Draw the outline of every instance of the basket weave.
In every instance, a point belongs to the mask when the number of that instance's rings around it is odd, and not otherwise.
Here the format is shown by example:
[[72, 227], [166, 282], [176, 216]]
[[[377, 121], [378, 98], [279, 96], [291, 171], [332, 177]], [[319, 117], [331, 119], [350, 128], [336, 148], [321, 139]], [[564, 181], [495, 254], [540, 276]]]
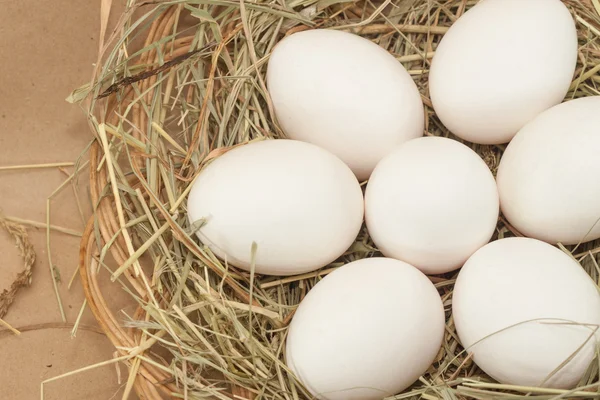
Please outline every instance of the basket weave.
[[[98, 282], [98, 275], [100, 271], [98, 257], [99, 252], [94, 230], [96, 223], [100, 233], [102, 244], [108, 243], [115, 235], [117, 239], [110, 248], [111, 253], [118, 265], [122, 265], [128, 258], [128, 250], [122, 235], [117, 235], [120, 230], [120, 226], [113, 198], [101, 194], [109, 183], [107, 164], [99, 168], [102, 152], [101, 146], [97, 140], [90, 148], [90, 187], [92, 202], [97, 205], [94, 216], [88, 223], [82, 239], [80, 251], [80, 270], [84, 291], [90, 308], [101, 327], [116, 348], [133, 348], [140, 345], [141, 332], [132, 328], [126, 329], [113, 314]], [[166, 398], [173, 398], [173, 393], [182, 394], [182, 390], [174, 383], [169, 375], [149, 362], [140, 361], [135, 379], [134, 388], [140, 399], [158, 400]], [[174, 6], [154, 21], [145, 42], [148, 45], [167, 35], [171, 32], [181, 8]], [[110, 97], [106, 122], [116, 123], [118, 119], [116, 109], [131, 102], [135, 92], [129, 87], [118, 101], [115, 95]], [[184, 37], [164, 46], [164, 51], [169, 55], [166, 61], [189, 52], [193, 37]], [[127, 280], [143, 299], [148, 296], [140, 275], [137, 277], [128, 269], [124, 274]], [[139, 64], [153, 64], [159, 62], [157, 51], [143, 53], [139, 59]], [[148, 117], [139, 107], [133, 111], [133, 123], [137, 126], [145, 126]], [[146, 80], [142, 80], [139, 84], [142, 92], [153, 85], [157, 78], [153, 76]], [[139, 306], [134, 315], [135, 319], [144, 319], [144, 310]], [[137, 130], [132, 133], [137, 139], [144, 140]], [[132, 181], [132, 188], [140, 185]], [[122, 355], [127, 353], [121, 350]], [[154, 361], [162, 363], [159, 359]]]
[[[128, 248], [121, 231], [114, 197], [104, 193], [110, 185], [108, 163], [102, 162], [103, 152], [101, 143], [98, 138], [90, 147], [90, 188], [92, 204], [96, 205], [95, 214], [88, 222], [81, 242], [79, 268], [85, 294], [89, 306], [102, 329], [116, 348], [136, 348], [141, 345], [145, 349], [138, 354], [144, 355], [156, 363], [167, 365], [164, 360], [152, 356], [148, 350], [155, 341], [141, 342], [141, 331], [133, 328], [125, 328], [111, 310], [110, 300], [105, 298], [98, 277], [100, 272], [99, 259], [99, 247], [112, 242], [109, 250], [117, 265], [122, 265], [129, 257]], [[175, 384], [173, 377], [152, 363], [145, 361], [136, 361], [129, 364], [130, 371], [134, 367], [135, 378], [134, 389], [140, 399], [156, 400], [183, 397], [183, 390]], [[178, 6], [171, 6], [152, 23], [144, 43], [145, 47], [172, 33], [175, 25], [182, 17], [182, 8]], [[108, 97], [107, 113], [100, 117], [109, 124], [116, 124], [118, 120], [118, 112], [131, 103], [136, 94], [132, 88], [128, 87], [120, 95], [114, 94]], [[185, 36], [162, 45], [163, 64], [188, 53], [194, 36]], [[152, 278], [143, 273], [136, 276], [129, 268], [123, 275], [143, 300], [148, 298], [149, 282]], [[149, 121], [147, 115], [138, 104], [134, 104], [132, 115], [132, 124], [137, 127], [145, 127]], [[157, 65], [161, 62], [158, 51], [143, 52], [136, 64], [141, 65]], [[251, 399], [256, 396], [241, 387], [231, 387], [231, 397], [237, 399]], [[152, 76], [138, 83], [140, 92], [144, 92], [153, 86], [158, 76]], [[147, 313], [139, 306], [132, 318], [143, 321]], [[134, 175], [130, 180], [131, 188], [141, 188], [141, 182]], [[133, 130], [131, 135], [142, 142], [146, 140], [138, 130]], [[237, 27], [231, 26], [223, 33], [224, 38]], [[127, 355], [126, 351], [118, 349], [119, 355]], [[152, 90], [146, 95], [151, 98]], [[139, 161], [138, 168], [143, 164]], [[145, 199], [149, 200], [146, 192]]]

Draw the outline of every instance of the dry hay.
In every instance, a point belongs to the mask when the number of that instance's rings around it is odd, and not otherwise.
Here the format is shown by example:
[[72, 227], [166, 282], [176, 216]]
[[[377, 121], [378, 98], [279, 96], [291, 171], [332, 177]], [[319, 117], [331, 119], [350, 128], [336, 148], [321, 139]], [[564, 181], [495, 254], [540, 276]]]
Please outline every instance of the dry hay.
[[[207, 249], [199, 245], [186, 218], [185, 199], [191, 183], [206, 162], [235, 146], [253, 140], [282, 137], [275, 123], [264, 77], [271, 48], [285, 35], [309, 28], [339, 29], [363, 35], [388, 50], [406, 67], [419, 87], [426, 110], [426, 135], [451, 136], [434, 115], [428, 95], [427, 80], [430, 60], [444, 31], [476, 1], [389, 0], [385, 2], [324, 0], [298, 0], [285, 4], [271, 0], [240, 2], [224, 0], [131, 1], [104, 49], [92, 82], [75, 91], [69, 100], [82, 103], [97, 141], [91, 146], [91, 189], [96, 213], [84, 234], [81, 257], [81, 271], [89, 306], [131, 370], [125, 395], [133, 389], [143, 398], [230, 398], [307, 399], [311, 397], [286, 368], [282, 351], [287, 327], [300, 300], [323, 275], [349, 261], [379, 254], [364, 229], [344, 256], [321, 271], [289, 278], [255, 276], [227, 267]], [[497, 385], [473, 364], [458, 342], [450, 312], [454, 273], [431, 278], [441, 294], [448, 317], [444, 343], [432, 367], [406, 392], [393, 398], [456, 399], [514, 399], [533, 397], [541, 399], [598, 396], [598, 364], [593, 365], [575, 392]], [[579, 33], [579, 62], [569, 98], [599, 94], [600, 22], [598, 1], [566, 1], [576, 21]], [[114, 315], [98, 281], [100, 274], [110, 274], [140, 305], [134, 316]], [[592, 278], [598, 283], [597, 248], [593, 243], [572, 249]], [[504, 146], [472, 146], [495, 172]], [[500, 218], [495, 238], [519, 234]], [[117, 268], [106, 262], [109, 253], [116, 261]]]

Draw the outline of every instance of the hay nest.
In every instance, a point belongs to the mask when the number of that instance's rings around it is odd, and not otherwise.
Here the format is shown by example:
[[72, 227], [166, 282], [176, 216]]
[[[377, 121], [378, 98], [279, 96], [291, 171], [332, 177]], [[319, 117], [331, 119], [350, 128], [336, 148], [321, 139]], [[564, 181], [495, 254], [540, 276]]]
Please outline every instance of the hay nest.
[[[70, 99], [83, 105], [96, 139], [90, 148], [91, 192], [95, 211], [82, 240], [80, 270], [89, 306], [129, 369], [125, 398], [134, 389], [142, 399], [182, 398], [249, 399], [308, 399], [312, 398], [286, 367], [282, 351], [288, 325], [299, 302], [320, 278], [343, 263], [379, 254], [364, 229], [348, 253], [321, 271], [287, 278], [251, 275], [228, 267], [196, 241], [186, 217], [185, 200], [192, 182], [205, 163], [239, 144], [256, 139], [282, 137], [275, 123], [264, 79], [269, 52], [285, 35], [311, 28], [333, 28], [360, 34], [391, 52], [411, 73], [421, 92], [426, 112], [427, 135], [451, 136], [435, 116], [427, 93], [428, 69], [437, 44], [453, 21], [477, 2], [470, 0], [387, 0], [383, 2], [332, 0], [299, 0], [287, 3], [270, 0], [243, 2], [224, 0], [196, 0], [145, 1], [131, 0], [99, 59], [92, 82], [73, 92]], [[592, 397], [598, 390], [598, 364], [591, 368], [578, 389], [572, 392], [498, 385], [474, 365], [457, 340], [450, 309], [455, 273], [431, 278], [441, 294], [448, 315], [444, 343], [433, 365], [411, 388], [393, 398], [459, 399]], [[598, 1], [565, 0], [578, 25], [580, 49], [576, 78], [567, 97], [599, 95], [600, 21]], [[125, 319], [114, 314], [98, 280], [106, 273], [138, 302], [137, 311]], [[593, 243], [572, 250], [594, 280], [598, 282]], [[471, 145], [495, 171], [504, 146]], [[518, 234], [500, 218], [495, 238]]]

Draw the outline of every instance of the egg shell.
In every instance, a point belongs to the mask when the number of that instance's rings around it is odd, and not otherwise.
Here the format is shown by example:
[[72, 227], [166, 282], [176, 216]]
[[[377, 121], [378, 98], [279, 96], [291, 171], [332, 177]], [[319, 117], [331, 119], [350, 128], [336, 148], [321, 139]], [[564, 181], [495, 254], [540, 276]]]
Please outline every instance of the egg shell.
[[524, 235], [553, 243], [574, 244], [600, 238], [600, 156], [600, 95], [568, 101], [545, 111], [522, 129], [508, 146], [500, 162], [497, 178], [502, 210], [508, 221]]
[[439, 350], [444, 333], [445, 317], [442, 303], [437, 291], [428, 278], [415, 268], [401, 261], [383, 258], [371, 258], [352, 262], [334, 271], [313, 287], [299, 305], [289, 328], [286, 346], [286, 358], [288, 366], [316, 398], [328, 400], [377, 400], [400, 392], [409, 386], [423, 374], [432, 363]]
[[255, 271], [262, 274], [287, 275], [307, 272], [323, 267], [343, 254], [353, 243], [361, 227], [363, 216], [363, 197], [359, 182], [347, 166], [332, 154], [312, 144], [289, 140], [265, 140], [235, 148], [215, 160], [202, 171], [194, 183], [188, 199], [188, 211], [190, 223], [205, 219], [205, 224], [196, 232], [202, 243], [208, 246], [218, 257], [239, 268], [250, 270], [252, 261], [251, 250], [254, 241], [257, 245]]
[[470, 258], [459, 273], [454, 290], [452, 304], [454, 322], [462, 345], [472, 352], [475, 363], [489, 375], [501, 383], [526, 386], [538, 386], [567, 389], [576, 386], [594, 357], [598, 336], [592, 333], [600, 323], [600, 298], [596, 285], [575, 260], [558, 249], [544, 242], [527, 238], [510, 238], [492, 242], [481, 249]]
[[457, 136], [475, 143], [496, 144], [509, 142], [519, 129], [541, 112], [562, 101], [567, 92], [574, 74], [577, 57], [577, 34], [574, 22], [566, 6], [560, 0], [483, 0], [469, 10], [454, 23], [438, 45], [430, 68], [429, 85], [431, 100], [436, 113], [444, 125]]
[[292, 34], [276, 45], [270, 57], [267, 74], [268, 87], [278, 122], [287, 137], [316, 144], [332, 152], [349, 165], [360, 180], [367, 179], [378, 161], [396, 145], [423, 134], [424, 112], [420, 95], [414, 82], [402, 65], [387, 51], [368, 40], [356, 35], [335, 30], [317, 29]]
[[439, 274], [459, 268], [474, 252], [489, 241], [497, 223], [499, 203], [495, 180], [487, 165], [473, 150], [455, 140], [439, 137], [425, 137], [412, 140], [400, 146], [378, 164], [369, 181], [365, 196], [365, 212], [367, 228], [375, 244], [385, 256], [403, 260], [417, 267], [427, 274]]

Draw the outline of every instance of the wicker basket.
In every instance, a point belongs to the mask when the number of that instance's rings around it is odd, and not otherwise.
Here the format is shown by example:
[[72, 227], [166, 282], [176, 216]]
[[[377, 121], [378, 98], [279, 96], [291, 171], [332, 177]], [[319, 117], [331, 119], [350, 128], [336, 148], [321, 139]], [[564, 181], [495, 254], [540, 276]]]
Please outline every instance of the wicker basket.
[[[125, 264], [135, 250], [127, 232], [123, 232], [121, 228], [126, 222], [121, 210], [125, 207], [131, 209], [140, 203], [134, 196], [140, 196], [149, 204], [161, 203], [146, 189], [149, 183], [139, 179], [145, 161], [142, 157], [133, 160], [128, 180], [131, 188], [137, 189], [136, 194], [115, 196], [116, 189], [112, 183], [110, 164], [103, 159], [105, 152], [101, 138], [97, 137], [90, 149], [90, 187], [92, 201], [95, 207], [95, 214], [88, 224], [82, 239], [80, 253], [80, 272], [87, 301], [96, 319], [121, 356], [131, 355], [126, 349], [135, 349], [136, 354], [144, 357], [131, 358], [128, 365], [132, 379], [130, 383], [141, 399], [156, 400], [168, 398], [181, 398], [185, 392], [168, 371], [168, 363], [150, 351], [156, 341], [145, 338], [140, 330], [123, 327], [122, 321], [111, 311], [110, 300], [103, 296], [103, 286], [99, 283], [100, 265], [99, 256], [101, 247], [109, 244], [110, 253], [119, 266]], [[147, 112], [133, 100], [141, 93], [151, 99], [158, 76], [150, 74], [137, 82], [138, 92], [128, 85], [120, 87], [102, 101], [101, 115], [92, 110], [98, 120], [114, 125], [118, 124], [120, 111], [132, 104], [130, 123], [140, 129], [132, 129], [131, 136], [142, 144], [148, 140], [143, 131], [149, 124]], [[181, 34], [172, 40], [163, 40], [160, 48], [143, 52], [136, 61], [140, 71], [148, 71], [151, 65], [161, 65], [188, 55], [194, 43], [194, 36]], [[173, 35], [174, 29], [182, 33], [181, 22], [188, 12], [180, 5], [173, 5], [159, 15], [147, 30], [144, 47]], [[143, 299], [154, 297], [153, 275], [128, 267], [123, 274], [136, 295]], [[385, 35], [394, 33], [401, 28], [388, 26], [380, 21], [375, 23], [367, 18], [354, 31], [358, 33]], [[422, 48], [430, 49], [432, 45], [428, 21], [416, 21], [422, 24], [402, 27], [403, 32], [421, 35], [418, 40]], [[493, 170], [500, 155], [484, 147], [477, 147]], [[236, 399], [251, 399], [255, 396], [244, 389], [232, 386], [229, 395]], [[221, 27], [223, 37], [242, 31], [241, 24], [229, 24]], [[209, 158], [223, 149], [216, 150], [206, 142], [203, 157]], [[566, 0], [570, 6], [592, 9], [591, 3]], [[148, 316], [145, 310], [139, 307], [132, 318], [143, 321]], [[172, 236], [183, 241], [188, 240], [177, 233], [180, 227], [175, 224], [170, 227]], [[310, 28], [301, 24], [288, 28], [288, 33]], [[350, 18], [355, 17], [362, 10], [347, 8]], [[458, 1], [460, 14], [464, 11], [467, 1]], [[442, 129], [438, 126], [430, 127], [428, 118], [426, 128], [429, 132]], [[196, 257], [210, 265], [204, 254], [194, 253]], [[235, 291], [236, 283], [229, 277], [225, 279]], [[433, 26], [438, 34], [443, 32], [445, 27]], [[429, 99], [424, 98], [425, 105], [430, 109]], [[241, 300], [248, 301], [240, 291]], [[166, 221], [170, 221], [169, 215], [164, 215]], [[454, 343], [451, 350], [455, 351], [457, 347]], [[206, 65], [209, 76], [210, 65]], [[146, 2], [151, 5], [157, 2]]]

